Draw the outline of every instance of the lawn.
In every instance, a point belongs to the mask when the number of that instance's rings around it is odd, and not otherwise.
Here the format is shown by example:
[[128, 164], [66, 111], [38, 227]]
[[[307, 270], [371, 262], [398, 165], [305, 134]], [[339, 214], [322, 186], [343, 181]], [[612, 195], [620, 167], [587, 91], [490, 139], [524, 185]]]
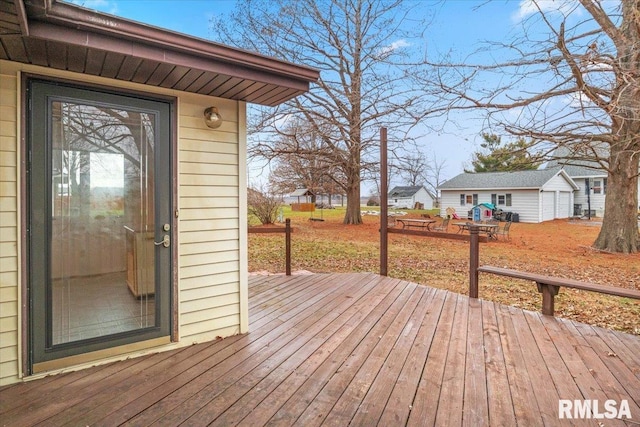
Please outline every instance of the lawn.
[[[485, 243], [480, 244], [480, 265], [491, 265], [640, 290], [640, 254], [629, 255], [604, 253], [593, 250], [590, 246], [598, 234], [599, 224], [597, 220], [558, 220], [537, 224], [514, 223], [511, 230], [511, 240]], [[324, 221], [310, 221], [311, 213], [292, 212], [285, 206], [284, 217], [290, 219], [295, 230], [292, 239], [292, 269], [316, 272], [379, 272], [379, 216], [363, 215], [364, 225], [343, 225], [344, 207], [313, 212], [313, 217]], [[389, 234], [389, 276], [464, 294], [468, 293], [468, 270], [469, 246], [468, 242], [436, 238]], [[556, 300], [556, 315], [587, 323], [640, 335], [640, 301], [562, 288]], [[539, 312], [542, 301], [535, 283], [480, 273], [480, 298], [491, 300]], [[253, 272], [284, 273], [284, 234], [249, 234], [249, 270]], [[427, 211], [406, 211], [409, 217], [418, 217]]]

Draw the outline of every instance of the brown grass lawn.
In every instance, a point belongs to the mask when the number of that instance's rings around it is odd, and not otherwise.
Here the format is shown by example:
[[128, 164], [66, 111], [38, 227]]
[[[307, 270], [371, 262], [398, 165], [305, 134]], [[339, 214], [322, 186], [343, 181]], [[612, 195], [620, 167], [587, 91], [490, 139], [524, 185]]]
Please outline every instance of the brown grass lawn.
[[[633, 289], [640, 289], [640, 254], [628, 255], [602, 253], [589, 248], [599, 232], [598, 220], [558, 220], [539, 224], [513, 223], [511, 231], [511, 241], [480, 243], [480, 265], [491, 265]], [[310, 213], [294, 213], [285, 211], [285, 217], [290, 217], [295, 230], [292, 239], [292, 269], [316, 272], [334, 272], [379, 271], [379, 218], [375, 216], [364, 216], [365, 225], [349, 226], [342, 224], [344, 210], [339, 209], [323, 211], [324, 222], [309, 221]], [[446, 239], [389, 234], [389, 276], [464, 294], [468, 293], [468, 274], [469, 243]], [[640, 301], [562, 288], [556, 300], [556, 315], [604, 327], [640, 335]], [[480, 298], [537, 311], [541, 309], [541, 296], [537, 291], [535, 283], [480, 273]], [[284, 273], [284, 234], [249, 234], [249, 270], [255, 272]], [[419, 212], [412, 211], [407, 217], [420, 217]], [[321, 216], [317, 211], [313, 217]], [[455, 232], [455, 226], [449, 229]]]

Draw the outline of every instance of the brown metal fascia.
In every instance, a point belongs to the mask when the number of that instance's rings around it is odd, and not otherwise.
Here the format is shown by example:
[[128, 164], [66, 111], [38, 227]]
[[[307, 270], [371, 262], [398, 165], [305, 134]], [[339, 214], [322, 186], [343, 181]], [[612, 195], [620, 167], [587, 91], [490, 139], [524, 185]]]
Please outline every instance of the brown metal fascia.
[[97, 12], [67, 3], [61, 3], [55, 0], [27, 0], [30, 17], [47, 22], [54, 23], [65, 27], [88, 31], [95, 34], [103, 34], [140, 43], [150, 46], [162, 47], [167, 50], [200, 58], [233, 64], [233, 65], [266, 72], [272, 75], [280, 75], [291, 79], [314, 83], [319, 77], [319, 71], [310, 67], [298, 65], [193, 37], [109, 15]]
[[226, 62], [218, 59], [209, 59], [189, 54], [182, 51], [165, 49], [151, 46], [120, 38], [113, 35], [99, 34], [43, 22], [35, 21], [30, 24], [31, 36], [72, 45], [82, 46], [139, 58], [211, 72], [218, 74], [236, 77], [303, 91], [308, 91], [309, 81], [294, 78], [275, 73]]
[[27, 15], [24, 4], [23, 0], [13, 0], [14, 5], [16, 9], [18, 21], [19, 26], [21, 30], [21, 34], [24, 36], [29, 36], [29, 29]]

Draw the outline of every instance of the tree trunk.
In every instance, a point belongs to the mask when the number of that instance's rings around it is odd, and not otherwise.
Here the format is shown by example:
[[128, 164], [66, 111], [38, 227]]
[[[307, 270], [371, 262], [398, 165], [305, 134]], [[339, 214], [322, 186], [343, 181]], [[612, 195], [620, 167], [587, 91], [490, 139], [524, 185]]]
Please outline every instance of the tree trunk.
[[640, 249], [640, 235], [637, 222], [638, 180], [637, 174], [639, 165], [638, 156], [628, 150], [618, 153], [613, 144], [611, 147], [610, 168], [616, 172], [608, 175], [605, 205], [605, 213], [601, 230], [593, 246], [598, 249], [612, 252], [635, 253]]
[[[609, 105], [611, 109], [611, 134], [612, 140], [609, 146], [609, 168], [607, 192], [603, 225], [594, 244], [595, 248], [612, 252], [635, 253], [640, 249], [640, 237], [637, 220], [639, 156], [640, 152], [640, 98], [640, 53], [637, 47], [640, 42], [640, 29], [638, 22], [640, 0], [622, 0], [622, 20], [615, 40], [617, 49], [616, 68], [616, 84]], [[595, 12], [594, 16], [598, 17], [599, 9], [588, 7]], [[601, 18], [601, 22], [608, 22]]]
[[350, 173], [348, 177], [347, 196], [347, 207], [343, 224], [362, 224], [362, 219], [360, 205], [360, 177], [359, 170], [355, 170]]

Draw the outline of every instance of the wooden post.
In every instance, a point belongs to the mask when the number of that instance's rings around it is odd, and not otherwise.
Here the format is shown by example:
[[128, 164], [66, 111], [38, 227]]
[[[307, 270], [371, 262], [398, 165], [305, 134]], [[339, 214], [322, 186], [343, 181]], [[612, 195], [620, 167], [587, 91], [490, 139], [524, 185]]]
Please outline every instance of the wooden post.
[[291, 275], [291, 221], [288, 217], [285, 221], [285, 251], [286, 275], [289, 276]]
[[387, 129], [383, 126], [380, 130], [380, 179], [381, 183], [380, 188], [380, 268], [380, 276], [388, 276], [388, 233], [387, 229], [388, 225], [388, 216], [387, 163]]
[[536, 283], [539, 292], [542, 293], [543, 300], [542, 303], [542, 313], [545, 315], [554, 316], [554, 297], [558, 294], [559, 290], [559, 286], [555, 286], [537, 282]]
[[479, 228], [474, 225], [470, 225], [470, 250], [469, 273], [469, 298], [478, 298], [479, 291], [478, 290], [478, 278], [479, 256]]

